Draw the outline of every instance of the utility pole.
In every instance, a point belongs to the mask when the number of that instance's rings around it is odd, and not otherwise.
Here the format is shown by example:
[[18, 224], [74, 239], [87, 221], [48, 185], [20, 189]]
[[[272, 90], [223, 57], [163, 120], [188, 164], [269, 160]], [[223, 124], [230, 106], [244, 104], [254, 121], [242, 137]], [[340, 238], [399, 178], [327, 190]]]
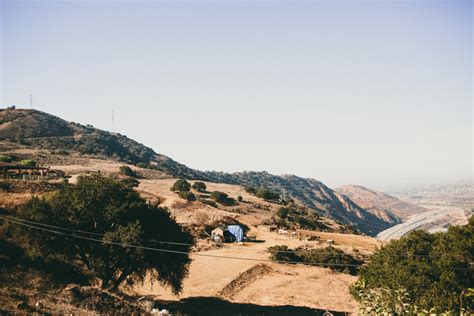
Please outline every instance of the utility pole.
[[115, 122], [114, 111], [112, 108], [112, 117], [111, 121], [112, 125], [111, 130], [113, 134], [115, 131]]
[[32, 94], [30, 94], [29, 101], [30, 105], [30, 109], [34, 108], [33, 107], [33, 98]]

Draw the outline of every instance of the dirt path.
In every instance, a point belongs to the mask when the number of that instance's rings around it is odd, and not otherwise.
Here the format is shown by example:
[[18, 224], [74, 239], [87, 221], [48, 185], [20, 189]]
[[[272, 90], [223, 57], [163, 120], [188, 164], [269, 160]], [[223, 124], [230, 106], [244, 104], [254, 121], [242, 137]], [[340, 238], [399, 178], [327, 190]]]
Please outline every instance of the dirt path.
[[[135, 290], [141, 295], [149, 295], [161, 300], [173, 300], [196, 297], [224, 297], [238, 303], [248, 303], [262, 305], [290, 305], [349, 312], [354, 312], [357, 305], [350, 295], [347, 287], [356, 280], [354, 276], [334, 272], [329, 269], [300, 265], [292, 265], [245, 260], [205, 257], [194, 254], [189, 276], [184, 282], [183, 291], [179, 297], [171, 295], [170, 291], [155, 284], [153, 289], [149, 283]], [[268, 260], [267, 248], [272, 245], [285, 244], [291, 247], [301, 246], [304, 242], [258, 229], [257, 234], [258, 239], [266, 241], [258, 243], [246, 243], [240, 246], [236, 244], [226, 244], [221, 248], [198, 253], [203, 254], [255, 259], [260, 260]]]

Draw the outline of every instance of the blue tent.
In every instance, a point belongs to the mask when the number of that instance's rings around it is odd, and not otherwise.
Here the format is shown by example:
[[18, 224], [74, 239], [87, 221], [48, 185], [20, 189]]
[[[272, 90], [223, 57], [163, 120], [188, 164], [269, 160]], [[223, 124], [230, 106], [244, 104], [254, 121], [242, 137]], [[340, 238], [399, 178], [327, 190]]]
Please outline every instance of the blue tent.
[[244, 232], [241, 226], [237, 225], [229, 225], [226, 230], [226, 231], [230, 233], [237, 243], [238, 242], [242, 242], [244, 237]]

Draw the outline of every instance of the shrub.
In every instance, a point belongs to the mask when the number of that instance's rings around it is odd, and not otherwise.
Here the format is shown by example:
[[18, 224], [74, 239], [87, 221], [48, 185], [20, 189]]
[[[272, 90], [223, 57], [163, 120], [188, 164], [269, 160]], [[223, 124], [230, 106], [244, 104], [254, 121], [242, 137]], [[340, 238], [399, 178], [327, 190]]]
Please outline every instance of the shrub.
[[5, 182], [1, 181], [3, 182], [0, 182], [0, 190], [6, 191], [10, 191], [13, 187], [11, 183]]
[[298, 257], [296, 253], [285, 245], [278, 245], [270, 247], [266, 250], [270, 253], [270, 259], [274, 261], [285, 262], [293, 262], [291, 263], [301, 262], [300, 258]]
[[238, 197], [237, 195], [237, 200], [238, 202], [242, 202], [243, 201], [243, 197], [239, 195]]
[[37, 165], [36, 162], [37, 161], [26, 159], [28, 160], [22, 160], [20, 161], [20, 165], [32, 167], [35, 167]]
[[460, 315], [462, 305], [467, 311], [472, 311], [474, 307], [473, 297], [466, 297], [467, 289], [473, 287], [474, 281], [474, 273], [472, 273], [472, 265], [474, 261], [474, 217], [471, 217], [467, 226], [453, 226], [445, 233], [430, 234], [423, 231], [416, 231], [401, 239], [392, 241], [387, 245], [375, 252], [367, 266], [361, 269], [359, 281], [351, 287], [351, 293], [356, 300], [368, 306], [364, 301], [364, 297], [377, 293], [385, 304], [376, 306], [384, 309], [385, 313], [393, 313], [400, 307], [397, 301], [397, 291], [402, 292], [409, 298], [410, 303], [404, 311], [409, 313], [418, 309], [432, 309], [436, 314], [448, 311]]
[[66, 150], [58, 149], [60, 150], [55, 150], [51, 151], [52, 154], [61, 155], [69, 155], [70, 153]]
[[256, 194], [257, 190], [253, 187], [249, 186], [245, 186], [244, 189], [247, 193], [254, 195]]
[[182, 191], [178, 193], [179, 196], [184, 199], [190, 202], [195, 201], [196, 201], [196, 197], [192, 192], [186, 191]]
[[264, 199], [270, 201], [278, 201], [280, 197], [278, 193], [273, 192], [268, 189], [264, 187], [260, 187], [256, 192], [256, 196]]
[[0, 162], [12, 163], [10, 162], [12, 162], [12, 158], [9, 156], [4, 155], [0, 155]]
[[119, 170], [120, 174], [125, 176], [132, 177], [137, 177], [137, 174], [128, 166], [120, 166]]
[[341, 250], [332, 247], [304, 250], [294, 249], [296, 250], [289, 249], [285, 244], [280, 246], [268, 247], [268, 252], [271, 254], [270, 259], [274, 261], [297, 263], [297, 262], [309, 265], [312, 265], [329, 268], [333, 270], [353, 275], [357, 274], [359, 267], [363, 262], [346, 253]]
[[204, 182], [197, 181], [193, 183], [192, 188], [197, 191], [200, 192], [206, 192], [206, 186]]
[[[191, 260], [188, 255], [146, 250], [132, 247], [120, 246], [110, 243], [157, 247], [146, 240], [160, 240], [179, 241], [190, 246], [161, 244], [159, 248], [189, 253], [194, 240], [192, 236], [174, 221], [167, 210], [149, 204], [136, 192], [119, 181], [99, 176], [78, 177], [77, 185], [65, 185], [56, 193], [46, 199], [32, 198], [22, 209], [19, 215], [23, 219], [73, 230], [100, 233], [92, 237], [88, 234], [80, 233], [62, 235], [46, 233], [35, 229], [19, 227], [17, 233], [20, 239], [26, 238], [28, 256], [50, 259], [60, 259], [75, 265], [79, 264], [93, 276], [100, 280], [103, 288], [116, 288], [125, 282], [128, 286], [141, 281], [148, 277], [170, 287], [176, 294], [182, 289], [182, 280], [186, 277]], [[77, 238], [82, 235], [99, 240], [99, 242]]]
[[287, 218], [289, 213], [289, 209], [282, 207], [281, 208], [277, 210], [276, 214], [279, 218], [284, 219], [286, 219]]
[[170, 189], [171, 189], [171, 191], [177, 192], [190, 191], [191, 185], [184, 179], [180, 179], [176, 181]]
[[235, 205], [235, 201], [234, 199], [229, 197], [226, 193], [217, 191], [215, 191], [211, 193], [210, 198], [219, 203], [226, 206], [230, 206]]
[[140, 183], [139, 181], [133, 178], [126, 178], [121, 180], [121, 182], [125, 184], [127, 186], [131, 188], [136, 187], [138, 187]]
[[217, 203], [215, 201], [206, 199], [200, 199], [200, 202], [204, 204], [209, 205], [216, 208], [218, 207]]

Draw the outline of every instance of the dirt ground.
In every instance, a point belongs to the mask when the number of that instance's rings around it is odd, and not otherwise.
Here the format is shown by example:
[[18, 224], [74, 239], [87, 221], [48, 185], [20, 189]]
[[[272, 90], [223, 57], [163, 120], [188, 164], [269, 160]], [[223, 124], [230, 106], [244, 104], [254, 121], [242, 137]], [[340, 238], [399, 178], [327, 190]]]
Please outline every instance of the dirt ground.
[[[188, 224], [196, 222], [198, 213], [207, 213], [210, 221], [226, 216], [234, 218], [249, 228], [248, 235], [252, 237], [253, 242], [247, 242], [242, 245], [234, 244], [225, 244], [221, 247], [202, 247], [191, 255], [193, 259], [188, 276], [184, 281], [182, 293], [178, 296], [173, 295], [170, 290], [156, 283], [152, 285], [148, 280], [141, 286], [134, 288], [131, 294], [142, 295], [164, 302], [190, 302], [194, 300], [218, 300], [219, 304], [229, 304], [234, 307], [241, 308], [245, 306], [299, 308], [301, 313], [309, 312], [303, 308], [355, 313], [358, 305], [349, 294], [348, 286], [357, 280], [357, 277], [323, 268], [299, 264], [295, 265], [271, 262], [266, 248], [276, 245], [286, 245], [291, 248], [303, 246], [311, 248], [325, 246], [325, 240], [334, 241], [334, 246], [350, 253], [356, 250], [360, 253], [371, 253], [381, 243], [370, 237], [345, 234], [301, 231], [307, 235], [320, 236], [318, 241], [304, 241], [297, 238], [270, 232], [262, 222], [270, 218], [281, 205], [270, 203], [249, 194], [240, 186], [223, 184], [206, 183], [208, 194], [213, 191], [225, 192], [231, 197], [243, 196], [243, 201], [234, 206], [225, 207], [220, 204], [217, 208], [197, 202], [187, 202], [169, 189], [177, 179], [140, 179], [140, 184], [137, 190], [143, 197], [153, 201], [161, 200], [161, 205], [167, 207], [178, 222]], [[91, 161], [90, 165], [53, 166], [74, 175], [99, 170], [103, 174], [116, 175], [121, 164], [101, 161]], [[27, 195], [10, 193], [8, 203], [16, 204], [26, 199]]]

